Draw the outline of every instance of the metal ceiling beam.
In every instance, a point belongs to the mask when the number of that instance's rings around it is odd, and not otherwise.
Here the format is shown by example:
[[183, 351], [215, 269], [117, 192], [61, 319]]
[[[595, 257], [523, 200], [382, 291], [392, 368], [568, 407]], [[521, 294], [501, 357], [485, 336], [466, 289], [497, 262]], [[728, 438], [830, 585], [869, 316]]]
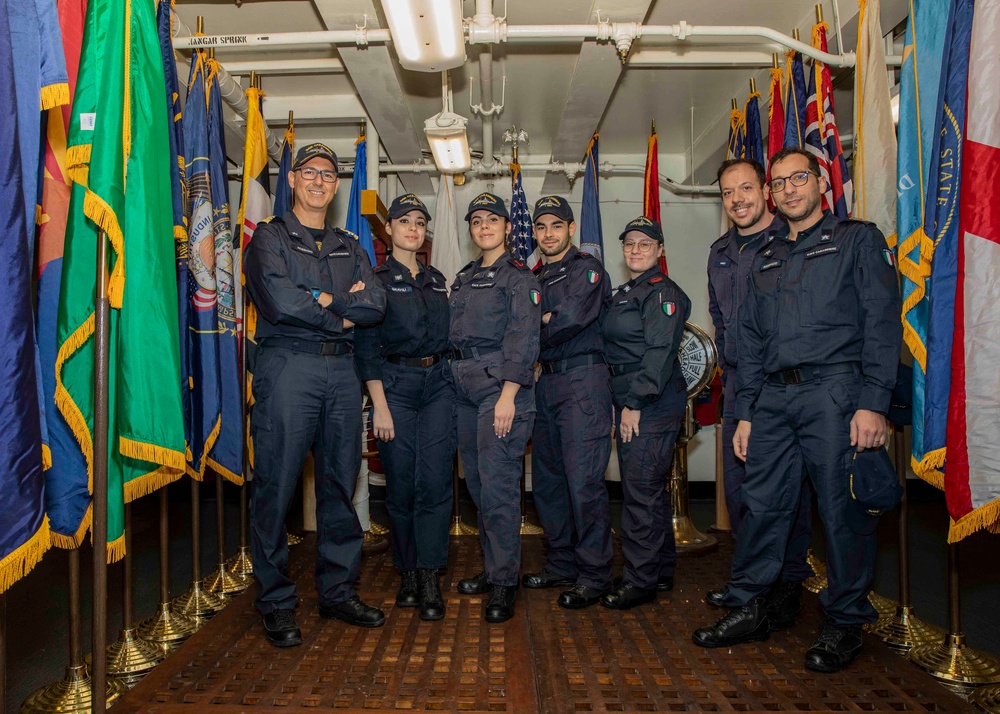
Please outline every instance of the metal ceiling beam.
[[[396, 73], [398, 65], [385, 44], [372, 44], [365, 47], [338, 46], [338, 54], [355, 87], [369, 119], [377, 130], [386, 153], [393, 163], [409, 163], [422, 161], [422, 135], [410, 114], [405, 92]], [[366, 25], [371, 29], [380, 26], [378, 14], [372, 0], [312, 0], [327, 30], [344, 30]], [[425, 195], [434, 193], [429, 176], [418, 174], [404, 178], [406, 190]]]
[[[576, 67], [570, 85], [558, 130], [553, 140], [550, 161], [555, 162], [580, 162], [592, 136], [597, 129], [623, 72], [623, 66], [613, 43], [586, 40], [582, 44]], [[607, 8], [608, 3], [597, 0], [591, 8], [591, 19], [596, 20], [596, 11], [601, 10], [601, 18], [619, 22], [643, 22], [648, 12], [653, 0], [622, 0], [613, 4], [615, 9]], [[549, 173], [544, 180], [542, 192], [546, 194], [569, 191], [569, 182], [565, 174]]]

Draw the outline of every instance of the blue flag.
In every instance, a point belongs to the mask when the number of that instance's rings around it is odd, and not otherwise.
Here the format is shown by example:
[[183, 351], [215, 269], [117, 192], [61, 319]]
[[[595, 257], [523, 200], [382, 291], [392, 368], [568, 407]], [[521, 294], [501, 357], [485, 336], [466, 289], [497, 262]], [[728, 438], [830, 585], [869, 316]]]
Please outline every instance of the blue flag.
[[584, 177], [583, 196], [580, 223], [580, 250], [593, 256], [604, 263], [604, 255], [603, 236], [599, 198], [598, 176], [599, 160], [599, 135], [595, 133], [588, 147], [584, 163]]
[[[935, 124], [940, 130], [935, 133], [928, 174], [929, 178], [925, 204], [924, 232], [930, 239], [931, 255], [924, 257], [929, 263], [930, 277], [926, 287], [927, 318], [926, 335], [925, 384], [918, 441], [917, 412], [914, 408], [914, 469], [918, 475], [931, 481], [943, 480], [949, 401], [952, 383], [952, 348], [955, 325], [955, 302], [957, 285], [959, 240], [958, 203], [961, 188], [963, 131], [966, 123], [968, 61], [973, 15], [973, 0], [953, 0], [944, 42], [943, 71]], [[916, 459], [919, 442], [920, 458]]]
[[[41, 418], [37, 394], [23, 385], [36, 385], [35, 351], [30, 290], [31, 283], [27, 221], [23, 199], [23, 177], [19, 144], [9, 139], [18, 133], [18, 105], [15, 93], [13, 52], [8, 28], [8, 0], [0, 1], [0, 134], [9, 140], [0, 142], [0, 198], [5, 208], [4, 230], [0, 233], [5, 259], [0, 266], [0, 300], [5, 307], [0, 313], [0, 429], [4, 435], [0, 442], [0, 500], [3, 504], [4, 517], [0, 519], [0, 594], [34, 567], [51, 544], [48, 522], [44, 514], [44, 481], [42, 459]], [[32, 109], [37, 113], [37, 98], [33, 98]]]
[[756, 161], [763, 166], [767, 166], [767, 159], [764, 148], [758, 100], [760, 92], [752, 92], [748, 98], [745, 107], [746, 137], [745, 141], [744, 158]]
[[190, 410], [185, 415], [185, 434], [189, 451], [188, 468], [190, 475], [201, 481], [206, 467], [205, 456], [210, 452], [221, 430], [220, 376], [218, 312], [218, 294], [216, 276], [216, 254], [209, 154], [210, 135], [206, 94], [206, 60], [204, 50], [196, 50], [193, 57], [183, 120], [186, 171], [188, 178], [189, 202], [188, 278], [185, 293], [187, 301], [187, 323], [181, 325], [181, 349], [188, 352], [189, 374], [184, 386], [189, 390]]
[[511, 165], [512, 171], [512, 197], [510, 207], [511, 232], [509, 236], [509, 242], [513, 249], [513, 255], [519, 260], [527, 264], [529, 268], [534, 268], [537, 257], [532, 255], [536, 253], [537, 246], [534, 238], [533, 229], [527, 202], [523, 187], [521, 173], [519, 164], [515, 163]]
[[215, 273], [217, 304], [218, 355], [219, 365], [218, 371], [221, 420], [218, 436], [208, 455], [208, 463], [215, 471], [234, 483], [242, 484], [243, 452], [242, 368], [237, 323], [236, 288], [234, 245], [226, 168], [226, 154], [222, 100], [218, 78], [221, 65], [213, 58], [208, 60], [208, 118], [210, 183], [215, 255]]
[[288, 174], [292, 169], [295, 136], [294, 131], [294, 125], [290, 125], [285, 134], [279, 164], [273, 210], [275, 216], [283, 216], [292, 206], [292, 200], [291, 190], [288, 184]]
[[785, 132], [783, 144], [783, 148], [797, 147], [802, 148], [805, 143], [805, 135], [807, 123], [806, 116], [807, 93], [804, 72], [801, 57], [797, 52], [791, 51], [788, 55], [786, 66], [786, 83], [784, 99], [785, 117]]
[[376, 256], [370, 226], [367, 220], [361, 213], [361, 201], [362, 191], [367, 188], [366, 138], [360, 137], [356, 143], [355, 160], [345, 229], [356, 235], [361, 246], [368, 255], [372, 266], [376, 266]]
[[925, 201], [927, 197], [933, 149], [941, 125], [936, 122], [940, 109], [941, 75], [950, 2], [915, 3], [906, 29], [900, 81], [897, 170], [897, 234], [889, 237], [889, 246], [896, 248], [896, 258], [901, 278], [903, 338], [913, 356], [912, 467], [919, 476], [942, 489], [944, 484], [940, 472], [925, 461], [924, 432], [927, 356], [928, 301], [926, 294], [926, 281], [930, 274], [929, 256], [933, 254], [933, 242], [925, 233]]

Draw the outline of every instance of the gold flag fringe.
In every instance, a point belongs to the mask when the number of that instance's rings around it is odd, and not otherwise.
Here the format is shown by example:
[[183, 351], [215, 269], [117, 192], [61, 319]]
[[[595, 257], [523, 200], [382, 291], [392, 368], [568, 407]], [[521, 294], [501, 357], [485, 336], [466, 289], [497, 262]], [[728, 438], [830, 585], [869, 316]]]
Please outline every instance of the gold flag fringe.
[[41, 87], [40, 96], [40, 110], [45, 111], [59, 106], [68, 105], [70, 101], [69, 83], [63, 82]]
[[88, 504], [87, 509], [76, 532], [71, 535], [65, 535], [51, 530], [51, 541], [53, 546], [63, 549], [75, 549], [81, 545], [92, 523], [92, 504]]
[[957, 521], [951, 521], [948, 539], [949, 544], [956, 543], [968, 536], [980, 530], [987, 529], [994, 533], [1000, 531], [1000, 499], [996, 499], [974, 510]]
[[8, 589], [16, 582], [30, 572], [52, 545], [48, 517], [43, 515], [42, 523], [38, 530], [24, 543], [14, 550], [0, 561], [0, 595]]
[[183, 452], [165, 447], [138, 441], [119, 435], [119, 450], [122, 455], [134, 459], [148, 462], [174, 470], [183, 472], [185, 467], [185, 460]]
[[89, 340], [95, 330], [95, 313], [90, 313], [83, 323], [68, 337], [58, 349], [55, 368], [56, 385], [54, 398], [58, 409], [70, 428], [78, 442], [87, 462], [88, 482], [88, 492], [93, 492], [93, 445], [91, 433], [83, 414], [63, 383], [62, 371], [66, 361]]
[[42, 460], [43, 470], [47, 470], [51, 468], [52, 464], [52, 456], [50, 447], [46, 444], [42, 444]]
[[119, 538], [107, 544], [107, 563], [110, 565], [120, 560], [124, 557], [126, 550], [124, 532]]
[[229, 481], [234, 484], [240, 486], [244, 484], [244, 478], [240, 475], [234, 473], [217, 462], [212, 459], [206, 458], [209, 467]]
[[184, 470], [179, 470], [162, 466], [149, 473], [131, 480], [124, 484], [124, 502], [128, 504], [161, 488], [179, 480], [184, 474]]

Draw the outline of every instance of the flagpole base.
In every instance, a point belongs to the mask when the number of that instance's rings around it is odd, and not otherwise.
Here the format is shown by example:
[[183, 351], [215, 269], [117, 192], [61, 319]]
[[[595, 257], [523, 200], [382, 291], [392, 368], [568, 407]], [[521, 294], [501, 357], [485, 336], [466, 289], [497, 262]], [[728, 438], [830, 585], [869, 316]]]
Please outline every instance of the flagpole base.
[[238, 576], [231, 572], [224, 563], [220, 563], [217, 567], [202, 583], [203, 587], [209, 591], [217, 595], [234, 596], [244, 591], [250, 586], [252, 579]]
[[[48, 714], [53, 713], [68, 714], [72, 713], [89, 714], [92, 708], [92, 681], [85, 665], [81, 665], [74, 667], [68, 667], [64, 679], [50, 684], [34, 691], [23, 703], [20, 711], [24, 714]], [[108, 678], [106, 684], [106, 704], [110, 705], [129, 690], [125, 684], [113, 678]]]
[[950, 689], [961, 695], [968, 695], [975, 686], [1000, 683], [1000, 660], [991, 655], [969, 647], [964, 643], [965, 635], [948, 633], [942, 643], [934, 645], [926, 645], [912, 648], [908, 655], [908, 659]]
[[[900, 604], [875, 592], [871, 591], [868, 598], [869, 602], [875, 609], [880, 618], [887, 617], [894, 617], [898, 610]], [[937, 644], [942, 640], [945, 633], [943, 629], [939, 631], [942, 636], [935, 639], [932, 643]]]
[[[904, 655], [913, 648], [926, 645], [937, 645], [944, 641], [946, 634], [944, 629], [926, 623], [913, 615], [913, 608], [897, 606], [892, 614], [880, 614], [879, 620], [865, 627], [867, 632], [885, 643], [894, 650]], [[872, 592], [869, 599], [878, 611], [879, 609], [873, 598], [876, 594]], [[880, 600], [891, 602], [879, 595]]]
[[827, 571], [825, 563], [816, 556], [810, 547], [807, 554], [807, 562], [815, 574], [804, 581], [803, 586], [812, 593], [817, 594], [822, 590], [826, 588], [828, 583], [827, 578]]
[[362, 552], [365, 554], [372, 554], [381, 552], [389, 548], [389, 540], [383, 536], [376, 535], [371, 531], [364, 531], [363, 535]]
[[253, 571], [253, 566], [249, 546], [242, 546], [236, 555], [229, 559], [226, 563], [228, 569], [236, 578], [243, 578], [252, 581]]
[[460, 516], [453, 516], [452, 520], [452, 524], [449, 531], [450, 536], [478, 536], [479, 533], [477, 528], [468, 525], [463, 522]]
[[170, 601], [160, 603], [156, 614], [140, 622], [136, 628], [141, 638], [156, 645], [165, 656], [173, 652], [181, 643], [187, 639], [199, 629], [201, 623], [196, 619], [173, 611]]
[[1000, 685], [978, 687], [969, 697], [969, 701], [975, 708], [988, 714], [1000, 714]]
[[714, 536], [700, 532], [688, 516], [675, 516], [672, 521], [677, 553], [678, 557], [700, 555], [715, 550], [718, 546], [718, 539]]
[[544, 531], [542, 527], [529, 522], [526, 515], [522, 515], [521, 519], [520, 534], [523, 535], [540, 535], [544, 533]]
[[289, 532], [287, 535], [288, 546], [291, 547], [298, 545], [303, 542], [303, 537]]
[[199, 626], [226, 607], [227, 602], [225, 598], [214, 594], [203, 588], [201, 582], [194, 581], [187, 592], [175, 598], [171, 602], [173, 608], [180, 613], [199, 620]]
[[389, 534], [390, 530], [389, 528], [377, 522], [373, 519], [370, 519], [370, 530], [373, 535], [380, 536], [384, 536]]
[[108, 646], [106, 651], [107, 671], [109, 677], [114, 677], [126, 685], [130, 689], [159, 664], [164, 660], [165, 656], [161, 648], [155, 644], [144, 640], [139, 637], [135, 628], [121, 630], [117, 641]]

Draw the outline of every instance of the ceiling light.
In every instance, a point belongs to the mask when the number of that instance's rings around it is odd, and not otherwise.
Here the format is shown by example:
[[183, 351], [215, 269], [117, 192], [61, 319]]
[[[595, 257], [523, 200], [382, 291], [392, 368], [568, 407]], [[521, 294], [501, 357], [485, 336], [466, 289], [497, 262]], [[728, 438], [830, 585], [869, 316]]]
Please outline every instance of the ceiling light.
[[426, 120], [424, 128], [436, 165], [442, 173], [461, 173], [471, 168], [471, 157], [466, 129], [467, 118], [446, 110]]
[[402, 68], [419, 71], [441, 71], [462, 65], [465, 61], [465, 44], [461, 0], [382, 0], [382, 6], [388, 21], [390, 31]]

